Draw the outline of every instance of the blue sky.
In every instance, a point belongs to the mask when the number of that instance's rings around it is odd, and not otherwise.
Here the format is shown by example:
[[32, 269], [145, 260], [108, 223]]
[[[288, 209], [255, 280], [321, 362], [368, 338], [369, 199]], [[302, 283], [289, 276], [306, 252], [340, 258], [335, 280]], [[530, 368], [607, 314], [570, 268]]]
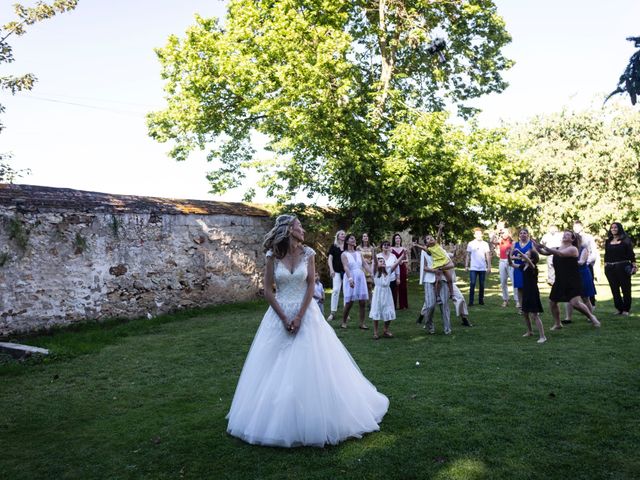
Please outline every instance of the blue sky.
[[[240, 200], [243, 192], [235, 191], [221, 198], [209, 194], [205, 173], [210, 167], [201, 156], [179, 164], [165, 156], [169, 146], [156, 143], [147, 136], [145, 113], [163, 107], [163, 86], [153, 49], [164, 45], [169, 34], [182, 35], [197, 13], [205, 17], [224, 15], [224, 2], [217, 0], [80, 0], [77, 10], [32, 26], [23, 37], [11, 37], [16, 63], [3, 67], [2, 74], [32, 72], [40, 79], [33, 91], [11, 96], [2, 92], [2, 103], [8, 108], [2, 119], [7, 128], [0, 136], [0, 152], [13, 152], [15, 168], [31, 168], [32, 174], [17, 181], [24, 183], [116, 193], [180, 198]], [[601, 102], [602, 95], [613, 90], [634, 48], [624, 37], [640, 35], [640, 0], [497, 0], [498, 9], [514, 39], [504, 52], [517, 63], [505, 76], [511, 85], [503, 94], [486, 96], [475, 103], [484, 110], [479, 120], [487, 126], [496, 125], [502, 120], [523, 120], [534, 115], [566, 108], [580, 108]], [[11, 0], [0, 0], [0, 22], [4, 24], [11, 17]]]

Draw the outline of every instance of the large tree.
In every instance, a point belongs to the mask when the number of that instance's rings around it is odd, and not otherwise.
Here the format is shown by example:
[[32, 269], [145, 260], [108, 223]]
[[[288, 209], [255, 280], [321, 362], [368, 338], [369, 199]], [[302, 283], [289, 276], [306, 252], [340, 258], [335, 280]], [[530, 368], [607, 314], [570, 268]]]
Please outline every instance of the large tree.
[[[26, 7], [18, 3], [13, 5], [16, 18], [0, 27], [0, 64], [14, 62], [12, 48], [8, 42], [8, 38], [12, 35], [20, 36], [26, 33], [26, 28], [35, 23], [52, 17], [57, 14], [72, 10], [77, 6], [78, 0], [56, 0], [51, 3], [39, 2], [33, 7]], [[28, 73], [18, 76], [0, 76], [0, 90], [6, 90], [13, 94], [23, 90], [31, 90], [37, 80], [34, 74]], [[0, 153], [0, 182], [12, 182], [22, 172], [11, 167], [8, 162], [12, 155], [5, 153]], [[0, 103], [0, 113], [5, 112], [5, 107]], [[0, 134], [5, 127], [0, 120]]]
[[[241, 185], [247, 169], [256, 168], [262, 175], [261, 186], [282, 202], [304, 190], [310, 198], [318, 194], [326, 196], [338, 206], [347, 207], [368, 224], [414, 217], [414, 194], [395, 185], [410, 182], [422, 192], [437, 191], [439, 185], [456, 183], [467, 184], [474, 169], [457, 169], [458, 154], [448, 150], [444, 158], [435, 158], [432, 150], [423, 147], [419, 139], [429, 138], [445, 147], [443, 134], [457, 129], [443, 124], [441, 110], [456, 108], [463, 117], [473, 112], [466, 101], [489, 92], [501, 92], [506, 86], [500, 73], [512, 64], [500, 51], [511, 40], [492, 0], [357, 0], [349, 3], [330, 0], [230, 0], [225, 22], [198, 17], [183, 39], [171, 35], [166, 46], [157, 51], [166, 81], [167, 109], [149, 115], [149, 134], [160, 142], [173, 141], [172, 157], [183, 161], [194, 149], [207, 149], [214, 168], [209, 177], [214, 193]], [[431, 210], [453, 220], [481, 206], [465, 200], [462, 188], [453, 201], [441, 193], [436, 197], [420, 195], [421, 200], [438, 204]], [[256, 162], [250, 140], [255, 132], [265, 135], [272, 158]], [[439, 161], [437, 176], [426, 163]], [[401, 176], [408, 168], [417, 177], [409, 180]], [[447, 159], [455, 164], [450, 172]], [[410, 135], [415, 142], [402, 139]]]
[[531, 199], [537, 206], [535, 215], [530, 218], [532, 225], [541, 231], [554, 222], [568, 228], [574, 220], [579, 219], [591, 232], [603, 235], [612, 221], [620, 221], [637, 238], [640, 234], [640, 128], [640, 114], [629, 107], [616, 106], [605, 109], [591, 109], [580, 111], [565, 111], [537, 117], [525, 123], [511, 126], [509, 143], [515, 157], [527, 165], [529, 183], [534, 186]]

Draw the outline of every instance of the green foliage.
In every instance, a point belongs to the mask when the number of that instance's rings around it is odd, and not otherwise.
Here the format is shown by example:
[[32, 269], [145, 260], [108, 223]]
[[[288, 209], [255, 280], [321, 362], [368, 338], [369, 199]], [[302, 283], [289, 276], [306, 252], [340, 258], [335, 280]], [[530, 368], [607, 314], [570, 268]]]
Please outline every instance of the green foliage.
[[123, 223], [121, 219], [120, 219], [115, 215], [111, 215], [111, 219], [110, 226], [113, 236], [117, 238], [119, 237], [119, 232], [122, 227]]
[[480, 223], [490, 224], [495, 218], [504, 218], [515, 222], [532, 209], [533, 205], [527, 197], [531, 187], [514, 188], [515, 184], [522, 183], [525, 166], [522, 162], [509, 159], [507, 155], [505, 131], [478, 128], [472, 121], [467, 131], [447, 122], [447, 116], [442, 113], [431, 114], [421, 113], [411, 122], [399, 126], [390, 138], [391, 151], [385, 166], [390, 220], [395, 212], [402, 214], [399, 228], [409, 228], [417, 234], [434, 233], [434, 227], [441, 219], [446, 222], [446, 230], [450, 240], [459, 238]]
[[28, 245], [29, 232], [25, 228], [22, 221], [18, 217], [14, 217], [9, 220], [8, 227], [9, 239], [13, 240], [18, 247], [24, 252]]
[[[10, 63], [14, 61], [13, 51], [6, 39], [12, 35], [20, 36], [26, 33], [27, 26], [65, 12], [75, 9], [79, 0], [55, 0], [50, 4], [40, 1], [33, 7], [26, 7], [18, 3], [13, 4], [14, 11], [17, 19], [0, 26], [0, 66], [5, 63]], [[6, 90], [13, 94], [23, 90], [31, 90], [38, 79], [32, 74], [28, 73], [20, 76], [0, 76], [0, 91]], [[0, 154], [0, 182], [7, 182], [12, 183], [14, 179], [29, 171], [27, 170], [15, 170], [6, 163], [11, 156], [7, 154]], [[6, 108], [0, 103], [0, 115]], [[0, 132], [5, 128], [0, 121]]]
[[[13, 183], [15, 179], [30, 173], [30, 169], [16, 169], [10, 165], [10, 161], [13, 155], [5, 153], [0, 153], [0, 182]], [[0, 105], [0, 112], [2, 108]]]
[[[440, 204], [431, 208], [414, 203], [414, 192], [395, 188], [395, 183], [414, 184], [433, 192], [435, 179], [424, 176], [408, 180], [398, 171], [426, 173], [411, 164], [422, 161], [407, 146], [404, 157], [394, 150], [403, 135], [426, 136], [443, 145], [440, 116], [416, 126], [415, 120], [453, 104], [464, 115], [470, 112], [464, 102], [484, 94], [502, 91], [506, 85], [500, 73], [512, 64], [500, 51], [511, 40], [492, 1], [446, 2], [411, 0], [336, 2], [325, 0], [231, 0], [225, 22], [198, 17], [183, 39], [171, 35], [166, 46], [157, 51], [166, 85], [167, 109], [148, 115], [149, 134], [159, 142], [173, 142], [172, 157], [182, 161], [195, 149], [207, 149], [215, 168], [208, 176], [214, 192], [220, 193], [240, 185], [248, 169], [255, 169], [262, 177], [258, 185], [279, 202], [284, 203], [303, 192], [311, 199], [319, 193], [369, 225], [378, 222], [391, 229], [406, 222], [415, 209], [428, 209], [453, 220], [478, 205], [466, 205], [463, 194], [457, 195], [454, 212]], [[272, 158], [256, 160], [249, 141], [256, 132], [265, 136]], [[431, 40], [443, 35], [447, 42], [444, 64], [428, 51]], [[451, 184], [472, 169], [461, 166], [456, 172], [438, 171], [438, 184]], [[431, 218], [423, 212], [418, 218]]]
[[74, 250], [75, 254], [80, 254], [87, 250], [88, 245], [87, 244], [87, 239], [78, 232], [77, 231], [73, 242]]
[[527, 164], [527, 182], [534, 187], [530, 198], [536, 205], [536, 215], [530, 217], [531, 226], [543, 232], [547, 225], [555, 223], [562, 227], [570, 227], [573, 220], [580, 219], [588, 231], [603, 237], [611, 222], [620, 221], [633, 237], [639, 238], [640, 232], [640, 115], [629, 107], [617, 106], [603, 110], [565, 111], [545, 116], [538, 116], [527, 123], [511, 126], [509, 140], [513, 155]]

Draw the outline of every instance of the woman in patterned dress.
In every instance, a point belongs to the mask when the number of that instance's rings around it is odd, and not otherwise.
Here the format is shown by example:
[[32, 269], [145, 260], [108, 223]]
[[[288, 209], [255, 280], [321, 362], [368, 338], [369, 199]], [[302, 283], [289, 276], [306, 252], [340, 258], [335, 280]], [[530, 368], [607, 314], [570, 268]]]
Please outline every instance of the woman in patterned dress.
[[[375, 249], [375, 245], [371, 244], [370, 242], [368, 233], [363, 233], [361, 237], [361, 244], [357, 246], [357, 249], [361, 254], [364, 262], [370, 265], [373, 265], [373, 260], [376, 254]], [[370, 299], [372, 298], [373, 276], [369, 272], [365, 270], [365, 275], [367, 283], [368, 293]]]
[[356, 249], [356, 237], [352, 234], [348, 234], [346, 238], [346, 248], [341, 257], [345, 273], [343, 282], [344, 304], [343, 320], [340, 328], [347, 328], [347, 322], [349, 313], [354, 301], [357, 301], [359, 305], [359, 328], [364, 330], [369, 329], [365, 323], [365, 317], [366, 303], [369, 298], [366, 279], [364, 269], [367, 269], [371, 274], [371, 266], [363, 261], [362, 255]]

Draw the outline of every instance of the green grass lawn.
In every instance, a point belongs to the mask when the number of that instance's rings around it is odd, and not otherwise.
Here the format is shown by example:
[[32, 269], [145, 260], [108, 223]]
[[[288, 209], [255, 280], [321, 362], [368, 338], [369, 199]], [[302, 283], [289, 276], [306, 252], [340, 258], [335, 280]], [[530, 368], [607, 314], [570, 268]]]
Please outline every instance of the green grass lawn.
[[[369, 479], [640, 479], [640, 318], [636, 312], [629, 317], [615, 316], [607, 284], [600, 285], [597, 313], [604, 326], [596, 331], [577, 313], [573, 324], [559, 332], [547, 331], [548, 343], [536, 345], [536, 337], [521, 338], [524, 328], [513, 307], [501, 308], [495, 270], [489, 277], [486, 305], [471, 307], [472, 328], [463, 328], [455, 319], [453, 335], [443, 336], [441, 320], [436, 314], [437, 335], [430, 336], [414, 322], [423, 298], [417, 283], [410, 284], [410, 310], [401, 312], [392, 327], [397, 338], [372, 341], [370, 332], [353, 328], [336, 332], [368, 378], [391, 399], [390, 409], [378, 432], [334, 447], [284, 449], [252, 446], [227, 435], [225, 419], [245, 357], [266, 306], [262, 300], [151, 319], [90, 325], [17, 340], [51, 349], [52, 357], [20, 363], [0, 358], [0, 478], [13, 479], [246, 479], [261, 478], [321, 479], [344, 478]], [[640, 275], [634, 277], [635, 309], [640, 309]], [[466, 273], [459, 272], [459, 283], [466, 294]], [[544, 327], [552, 326], [545, 299]]]

